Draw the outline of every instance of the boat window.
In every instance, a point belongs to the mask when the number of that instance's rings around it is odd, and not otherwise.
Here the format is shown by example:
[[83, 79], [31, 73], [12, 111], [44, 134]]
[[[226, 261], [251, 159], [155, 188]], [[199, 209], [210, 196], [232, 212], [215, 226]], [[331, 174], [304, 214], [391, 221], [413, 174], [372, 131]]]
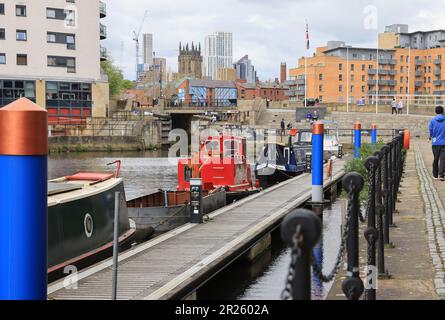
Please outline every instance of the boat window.
[[312, 143], [312, 133], [310, 132], [302, 132], [300, 137], [300, 141], [304, 143]]
[[206, 155], [208, 155], [210, 151], [214, 157], [220, 154], [220, 145], [218, 140], [208, 140], [205, 145]]
[[184, 180], [188, 182], [189, 182], [192, 176], [192, 171], [190, 167], [189, 166], [185, 166], [184, 169]]
[[338, 141], [336, 136], [334, 135], [326, 135], [324, 141], [324, 145], [327, 146], [334, 146], [338, 145]]
[[285, 148], [284, 151], [284, 157], [287, 164], [290, 164], [290, 148]]
[[239, 155], [239, 145], [238, 141], [232, 139], [230, 140], [225, 140], [224, 143], [224, 157], [232, 157], [236, 155]]

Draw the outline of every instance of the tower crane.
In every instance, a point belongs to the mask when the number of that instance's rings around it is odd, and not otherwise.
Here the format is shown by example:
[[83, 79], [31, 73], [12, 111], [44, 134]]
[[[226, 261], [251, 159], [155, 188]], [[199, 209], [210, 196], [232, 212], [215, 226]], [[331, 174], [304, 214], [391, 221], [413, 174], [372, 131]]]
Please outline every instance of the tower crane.
[[136, 47], [136, 82], [137, 80], [138, 69], [139, 63], [139, 56], [140, 58], [139, 51], [139, 46], [140, 48], [139, 40], [140, 34], [143, 27], [144, 23], [148, 16], [148, 11], [146, 10], [143, 18], [139, 28], [137, 32], [135, 31], [133, 31], [133, 40], [135, 41]]

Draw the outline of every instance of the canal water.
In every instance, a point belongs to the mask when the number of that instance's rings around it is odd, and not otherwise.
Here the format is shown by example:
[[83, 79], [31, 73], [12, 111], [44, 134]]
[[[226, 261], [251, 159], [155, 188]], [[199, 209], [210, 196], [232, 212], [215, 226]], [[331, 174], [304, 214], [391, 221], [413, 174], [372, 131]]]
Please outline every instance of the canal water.
[[[273, 234], [271, 250], [269, 250], [256, 261], [252, 264], [242, 260], [236, 262], [211, 280], [198, 291], [198, 300], [279, 300], [282, 292], [284, 288], [291, 259], [290, 254], [290, 249], [286, 248], [280, 239], [278, 229], [276, 234]], [[340, 238], [342, 223], [342, 214], [345, 209], [345, 201], [339, 200], [330, 207], [325, 209], [323, 216], [323, 238], [314, 250], [314, 255], [319, 262], [323, 264], [323, 270], [325, 274], [331, 271], [334, 266], [340, 245]], [[322, 300], [326, 298], [333, 283], [322, 283], [313, 275], [312, 282], [312, 286], [313, 290], [312, 295], [314, 300]]]
[[166, 153], [162, 151], [153, 151], [155, 152], [93, 153], [76, 153], [54, 154], [50, 155], [48, 167], [49, 173], [49, 179], [52, 179], [69, 175], [82, 171], [92, 172], [91, 171], [99, 172], [110, 171], [115, 171], [115, 166], [107, 167], [107, 164], [116, 160], [122, 160], [120, 176], [124, 179], [124, 183], [127, 199], [131, 199], [158, 191], [159, 188], [166, 189], [176, 189], [177, 183], [177, 159], [168, 159]]

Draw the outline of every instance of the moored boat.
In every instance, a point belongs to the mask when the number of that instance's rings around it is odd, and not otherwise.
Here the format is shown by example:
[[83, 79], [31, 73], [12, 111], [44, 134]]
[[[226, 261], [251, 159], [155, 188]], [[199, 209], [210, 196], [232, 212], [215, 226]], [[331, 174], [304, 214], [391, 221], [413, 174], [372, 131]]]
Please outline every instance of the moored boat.
[[[158, 192], [130, 200], [127, 202], [129, 218], [135, 221], [137, 230], [145, 230], [143, 236], [137, 236], [137, 241], [141, 242], [155, 234], [164, 233], [174, 229], [190, 221], [190, 192], [182, 191], [174, 191], [160, 190]], [[224, 189], [220, 188], [211, 192], [205, 191], [203, 194], [203, 213], [207, 214], [216, 210], [226, 205], [226, 193]]]
[[111, 255], [112, 249], [115, 202], [115, 193], [120, 191], [121, 197], [120, 202], [119, 241], [122, 248], [131, 244], [135, 229], [130, 226], [125, 199], [123, 180], [112, 173], [79, 173], [74, 175], [49, 181], [48, 187], [48, 274], [50, 282], [70, 273], [73, 269], [80, 270]]

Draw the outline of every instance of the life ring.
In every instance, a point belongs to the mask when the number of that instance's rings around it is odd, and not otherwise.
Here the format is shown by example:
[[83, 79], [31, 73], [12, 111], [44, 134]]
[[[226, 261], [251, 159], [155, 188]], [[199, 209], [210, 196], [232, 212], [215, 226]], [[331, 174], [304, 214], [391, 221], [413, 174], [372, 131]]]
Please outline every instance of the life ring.
[[405, 129], [404, 134], [404, 142], [403, 146], [405, 150], [409, 150], [410, 148], [410, 131], [409, 129]]
[[91, 215], [88, 212], [85, 216], [84, 221], [84, 225], [85, 233], [87, 237], [87, 238], [91, 238], [93, 234], [94, 226], [93, 220]]

